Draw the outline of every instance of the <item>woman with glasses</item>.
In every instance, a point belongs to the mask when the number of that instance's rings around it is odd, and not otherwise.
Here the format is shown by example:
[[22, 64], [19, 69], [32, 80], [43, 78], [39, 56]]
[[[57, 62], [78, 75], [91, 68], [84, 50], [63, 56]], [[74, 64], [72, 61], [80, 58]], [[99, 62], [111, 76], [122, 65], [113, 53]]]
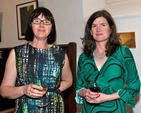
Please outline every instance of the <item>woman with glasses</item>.
[[[16, 99], [15, 113], [64, 113], [64, 107], [63, 100], [61, 92], [68, 88], [72, 85], [72, 75], [69, 64], [69, 61], [65, 50], [54, 44], [56, 40], [56, 33], [55, 22], [52, 14], [47, 8], [39, 7], [32, 12], [29, 18], [27, 26], [25, 38], [29, 43], [17, 46], [12, 49], [9, 55], [6, 65], [3, 81], [1, 85], [1, 95], [6, 98]], [[43, 90], [45, 86], [45, 90]]]

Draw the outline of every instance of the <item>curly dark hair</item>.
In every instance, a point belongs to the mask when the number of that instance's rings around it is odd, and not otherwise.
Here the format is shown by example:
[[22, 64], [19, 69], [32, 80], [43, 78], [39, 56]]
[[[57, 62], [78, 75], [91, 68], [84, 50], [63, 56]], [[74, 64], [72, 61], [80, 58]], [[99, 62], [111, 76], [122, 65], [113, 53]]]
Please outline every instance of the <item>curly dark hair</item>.
[[42, 7], [39, 7], [35, 9], [31, 14], [28, 21], [26, 30], [25, 35], [25, 39], [28, 41], [33, 41], [34, 35], [31, 24], [32, 24], [34, 18], [36, 18], [41, 14], [47, 19], [50, 21], [51, 21], [52, 25], [52, 28], [50, 33], [47, 38], [47, 43], [49, 44], [53, 44], [56, 40], [56, 30], [55, 21], [53, 16], [51, 12], [46, 8]]
[[104, 17], [107, 21], [110, 27], [112, 32], [111, 33], [109, 39], [106, 44], [106, 55], [107, 57], [112, 55], [119, 47], [120, 45], [121, 47], [121, 43], [118, 35], [117, 32], [116, 26], [114, 20], [109, 12], [105, 10], [100, 10], [96, 12], [91, 15], [86, 24], [85, 29], [84, 37], [82, 38], [80, 39], [82, 39], [82, 43], [84, 46], [83, 50], [85, 54], [89, 57], [92, 57], [92, 53], [95, 49], [96, 47], [96, 45], [95, 41], [90, 32], [92, 25], [92, 24], [96, 18], [97, 19], [99, 17]]

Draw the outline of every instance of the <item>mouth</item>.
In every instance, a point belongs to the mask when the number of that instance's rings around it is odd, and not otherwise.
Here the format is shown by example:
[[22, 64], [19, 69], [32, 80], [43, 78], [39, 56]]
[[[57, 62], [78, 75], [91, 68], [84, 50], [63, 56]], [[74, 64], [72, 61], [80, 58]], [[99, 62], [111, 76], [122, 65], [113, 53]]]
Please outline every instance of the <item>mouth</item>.
[[100, 34], [96, 34], [96, 36], [100, 36], [104, 34], [101, 33]]
[[44, 32], [46, 30], [37, 30], [40, 32]]

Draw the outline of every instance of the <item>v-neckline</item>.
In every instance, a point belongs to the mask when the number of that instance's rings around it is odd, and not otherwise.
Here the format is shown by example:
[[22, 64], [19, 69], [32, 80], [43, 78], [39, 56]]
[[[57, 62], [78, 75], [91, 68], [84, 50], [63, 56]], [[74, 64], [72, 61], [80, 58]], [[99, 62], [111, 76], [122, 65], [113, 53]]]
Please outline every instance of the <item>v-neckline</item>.
[[101, 71], [101, 70], [104, 66], [109, 58], [110, 57], [106, 57], [106, 58], [104, 62], [99, 69], [99, 65], [98, 67], [97, 63], [94, 57], [93, 56], [93, 60], [95, 64], [95, 65], [99, 72]]

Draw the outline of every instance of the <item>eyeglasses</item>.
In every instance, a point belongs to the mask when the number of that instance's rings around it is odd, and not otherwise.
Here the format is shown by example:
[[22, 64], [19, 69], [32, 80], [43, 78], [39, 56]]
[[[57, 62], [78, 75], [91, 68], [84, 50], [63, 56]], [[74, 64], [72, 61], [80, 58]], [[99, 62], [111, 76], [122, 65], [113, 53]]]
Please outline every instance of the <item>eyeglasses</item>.
[[51, 21], [47, 20], [48, 19], [42, 20], [38, 19], [34, 19], [33, 22], [33, 24], [41, 24], [42, 21], [44, 25], [51, 25]]

